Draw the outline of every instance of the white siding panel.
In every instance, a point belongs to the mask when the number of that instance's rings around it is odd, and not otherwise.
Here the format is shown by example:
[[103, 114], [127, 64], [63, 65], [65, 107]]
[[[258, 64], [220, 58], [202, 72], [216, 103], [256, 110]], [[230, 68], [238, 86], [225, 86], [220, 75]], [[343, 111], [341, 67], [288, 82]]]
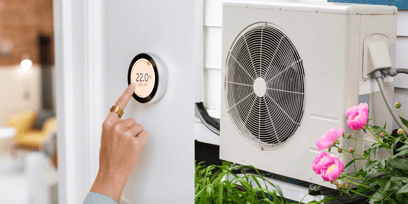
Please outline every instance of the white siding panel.
[[[408, 114], [408, 90], [404, 88], [395, 88], [394, 97], [394, 102], [398, 101], [402, 104], [401, 109], [402, 113], [405, 118], [407, 118]], [[393, 129], [395, 129], [399, 128], [399, 127], [393, 119]], [[399, 111], [397, 109], [397, 115], [399, 115]], [[381, 125], [380, 123], [379, 125]]]
[[204, 78], [205, 83], [204, 85], [205, 93], [204, 99], [205, 97], [204, 105], [205, 103], [206, 108], [211, 110], [220, 111], [221, 93], [221, 80], [222, 82], [221, 75], [221, 70], [217, 69], [205, 69], [204, 74]]
[[405, 11], [399, 10], [398, 14], [397, 31], [397, 36], [408, 36], [408, 11]]
[[204, 67], [206, 68], [221, 69], [222, 45], [222, 28], [216, 27], [204, 27]]
[[223, 0], [204, 0], [204, 26], [222, 27], [222, 10]]
[[[408, 37], [397, 37], [396, 48], [396, 68], [408, 68]], [[395, 87], [408, 89], [408, 75], [404, 74], [400, 74], [395, 77]], [[408, 103], [408, 100], [404, 102]]]

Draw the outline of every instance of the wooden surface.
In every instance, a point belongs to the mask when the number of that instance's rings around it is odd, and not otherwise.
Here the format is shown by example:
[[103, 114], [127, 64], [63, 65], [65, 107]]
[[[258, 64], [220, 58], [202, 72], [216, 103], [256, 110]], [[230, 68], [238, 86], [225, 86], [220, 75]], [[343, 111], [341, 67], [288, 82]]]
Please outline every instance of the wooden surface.
[[[42, 33], [53, 36], [53, 13], [52, 0], [0, 0], [0, 67], [6, 67], [3, 65], [14, 65], [19, 64], [24, 57], [27, 56], [32, 60], [34, 64], [39, 64], [39, 58], [38, 35]], [[4, 50], [6, 45], [10, 48], [10, 54], [4, 54]], [[51, 53], [53, 57], [53, 50], [50, 50]]]

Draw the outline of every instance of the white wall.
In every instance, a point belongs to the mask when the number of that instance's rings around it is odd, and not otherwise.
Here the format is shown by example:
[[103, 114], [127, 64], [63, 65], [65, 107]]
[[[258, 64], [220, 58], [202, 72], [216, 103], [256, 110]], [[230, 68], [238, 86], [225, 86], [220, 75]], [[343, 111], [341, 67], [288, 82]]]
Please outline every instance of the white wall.
[[126, 0], [119, 3], [115, 0], [110, 0], [107, 5], [108, 67], [106, 84], [107, 88], [108, 104], [112, 106], [127, 86], [127, 75], [130, 62], [138, 54], [144, 52], [150, 52], [159, 56], [166, 65], [168, 73], [168, 81], [166, 93], [160, 100], [153, 104], [141, 104], [132, 99], [126, 108], [123, 118], [132, 118], [144, 126], [144, 128], [150, 135], [140, 159], [127, 184], [123, 194], [125, 198], [135, 203], [194, 203], [194, 121], [195, 77], [194, 61], [195, 57], [194, 48], [194, 15], [195, 1], [187, 0], [170, 1], [166, 0], [156, 0], [142, 1]]
[[7, 121], [10, 116], [15, 114], [30, 110], [36, 111], [40, 109], [40, 92], [41, 88], [40, 77], [40, 70], [39, 66], [35, 65], [30, 69], [26, 71], [22, 70], [20, 65], [16, 65], [14, 66], [1, 66], [0, 69], [0, 127], [6, 126]]
[[[400, 10], [398, 14], [398, 20], [396, 50], [396, 57], [395, 68], [408, 68], [408, 11], [404, 10], [404, 11]], [[394, 97], [395, 101], [400, 101], [402, 105], [402, 110], [403, 116], [408, 117], [408, 75], [403, 75], [401, 74], [396, 77], [395, 82], [395, 92]], [[394, 121], [393, 127], [396, 128], [398, 127]]]

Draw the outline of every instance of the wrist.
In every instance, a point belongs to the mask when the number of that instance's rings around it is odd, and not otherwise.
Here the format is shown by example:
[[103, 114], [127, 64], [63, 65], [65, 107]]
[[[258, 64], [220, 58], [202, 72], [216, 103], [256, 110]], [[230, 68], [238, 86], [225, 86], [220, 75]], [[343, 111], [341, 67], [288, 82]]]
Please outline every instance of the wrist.
[[119, 177], [114, 174], [111, 174], [99, 171], [90, 191], [106, 195], [110, 197], [114, 200], [119, 203], [121, 195], [126, 184], [127, 179], [124, 179]]

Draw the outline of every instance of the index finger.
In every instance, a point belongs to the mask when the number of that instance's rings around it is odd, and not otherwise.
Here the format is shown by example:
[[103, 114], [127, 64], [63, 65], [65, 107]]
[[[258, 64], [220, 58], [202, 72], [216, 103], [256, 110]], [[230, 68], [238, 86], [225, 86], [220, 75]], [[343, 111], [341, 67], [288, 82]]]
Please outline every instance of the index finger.
[[117, 106], [121, 108], [123, 111], [126, 107], [126, 105], [127, 105], [135, 90], [135, 84], [133, 83], [129, 85], [124, 92], [120, 97], [115, 104], [115, 106]]

